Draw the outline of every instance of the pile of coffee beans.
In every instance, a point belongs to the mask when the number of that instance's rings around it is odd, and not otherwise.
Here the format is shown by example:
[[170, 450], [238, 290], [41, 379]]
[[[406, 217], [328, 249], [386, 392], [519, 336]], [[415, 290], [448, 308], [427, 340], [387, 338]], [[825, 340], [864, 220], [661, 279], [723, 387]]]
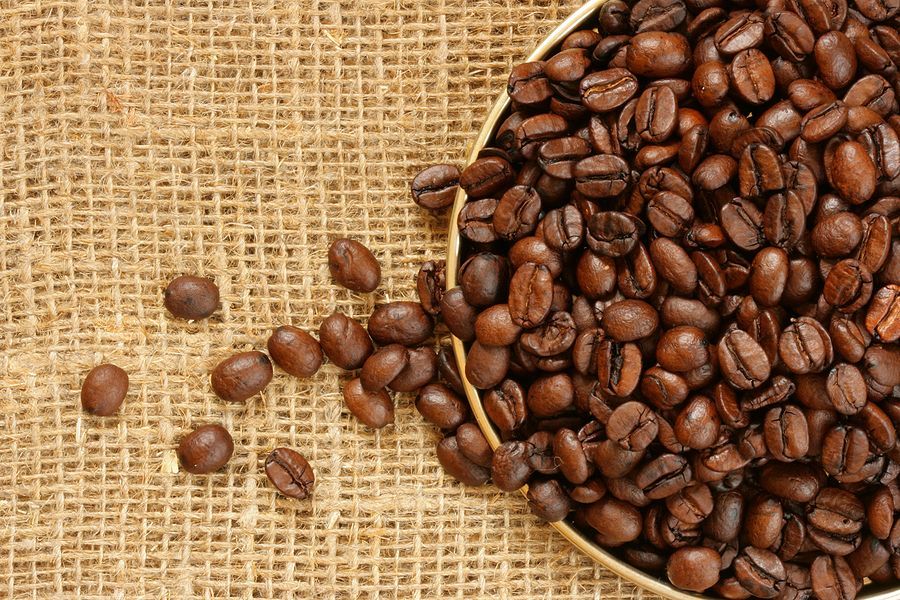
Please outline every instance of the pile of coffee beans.
[[513, 67], [507, 89], [513, 105], [489, 146], [462, 172], [449, 164], [426, 168], [412, 183], [413, 200], [430, 210], [447, 207], [459, 185], [469, 197], [456, 222], [465, 247], [457, 287], [443, 292], [432, 264], [422, 268], [418, 287], [423, 307], [469, 345], [465, 376], [481, 392], [485, 411], [504, 440], [489, 460], [460, 448], [466, 409], [448, 387], [434, 383], [421, 390], [416, 406], [431, 421], [454, 434], [438, 444], [438, 456], [446, 470], [468, 485], [491, 481], [506, 492], [527, 485], [532, 512], [549, 521], [569, 519], [590, 537], [639, 569], [667, 578], [676, 588], [726, 597], [853, 599], [866, 578], [885, 584], [900, 578], [900, 445], [900, 153], [898, 0], [771, 0], [728, 2], [713, 0], [609, 0], [599, 11], [596, 28], [574, 32], [550, 58]]

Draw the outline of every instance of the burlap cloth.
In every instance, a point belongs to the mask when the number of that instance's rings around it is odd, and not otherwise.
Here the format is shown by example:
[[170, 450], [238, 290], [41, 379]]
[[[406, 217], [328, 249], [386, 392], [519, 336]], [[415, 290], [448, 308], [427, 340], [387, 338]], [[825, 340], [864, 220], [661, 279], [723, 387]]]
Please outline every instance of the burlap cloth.
[[[246, 406], [226, 405], [209, 391], [208, 372], [233, 351], [264, 347], [269, 328], [285, 322], [313, 328], [336, 307], [363, 317], [376, 301], [414, 298], [413, 276], [420, 260], [444, 255], [446, 219], [428, 216], [410, 201], [406, 187], [413, 173], [431, 161], [460, 162], [511, 65], [576, 6], [577, 1], [494, 0], [0, 0], [0, 518], [0, 596], [20, 598], [599, 598], [640, 596], [640, 592], [596, 566], [526, 512], [522, 498], [486, 488], [467, 490], [442, 473], [433, 452], [439, 434], [417, 416], [409, 395], [398, 396], [397, 425], [373, 434], [344, 410], [340, 390], [345, 375], [331, 365], [307, 382], [278, 373], [264, 393]], [[374, 295], [356, 295], [330, 284], [325, 253], [330, 239], [347, 234], [371, 246], [383, 265], [384, 283]], [[208, 478], [180, 473], [173, 448], [183, 433], [203, 422], [222, 422], [233, 432], [237, 449], [227, 469]], [[222, 291], [222, 309], [208, 322], [186, 325], [167, 316], [160, 293], [168, 279], [183, 272], [214, 276]], [[131, 373], [131, 388], [120, 417], [99, 419], [79, 411], [82, 375], [100, 361], [113, 361]], [[262, 458], [276, 445], [296, 447], [314, 463], [318, 482], [313, 499], [299, 503], [276, 495], [261, 470]]]

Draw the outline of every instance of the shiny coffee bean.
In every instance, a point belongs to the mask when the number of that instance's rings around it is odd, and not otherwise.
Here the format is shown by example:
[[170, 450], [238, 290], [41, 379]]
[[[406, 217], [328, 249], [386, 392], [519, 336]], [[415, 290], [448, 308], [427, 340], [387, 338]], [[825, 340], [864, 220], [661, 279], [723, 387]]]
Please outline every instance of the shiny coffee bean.
[[300, 378], [307, 378], [313, 376], [321, 367], [323, 360], [323, 353], [319, 342], [305, 331], [289, 325], [284, 325], [275, 329], [268, 339], [267, 346], [268, 352], [275, 364], [291, 375]]
[[456, 166], [443, 164], [439, 164], [428, 167], [416, 175], [411, 184], [412, 196], [415, 203], [423, 208], [434, 211], [442, 211], [453, 204], [459, 184], [460, 172]]
[[214, 281], [196, 276], [184, 275], [174, 279], [169, 283], [164, 292], [164, 304], [167, 310], [175, 317], [187, 320], [197, 320], [207, 318], [212, 315], [219, 306], [219, 290]]
[[222, 361], [215, 367], [210, 376], [211, 386], [218, 397], [229, 402], [244, 402], [264, 389], [272, 379], [273, 373], [271, 361], [263, 352], [251, 351], [236, 354]]
[[207, 474], [218, 470], [230, 460], [234, 450], [234, 444], [231, 436], [225, 428], [219, 425], [204, 425], [197, 428], [182, 439], [177, 448], [176, 453], [183, 468], [188, 472], [194, 474]]
[[273, 450], [266, 458], [264, 468], [267, 476], [277, 490], [287, 497], [299, 500], [305, 499], [311, 494], [315, 479], [314, 471], [308, 462], [302, 455], [291, 449], [281, 447]]
[[381, 280], [381, 271], [379, 263], [370, 250], [359, 242], [345, 238], [333, 241], [329, 248], [328, 257], [329, 270], [333, 279], [339, 284], [353, 291], [365, 293], [374, 291], [378, 286]]
[[337, 366], [346, 370], [354, 370], [362, 367], [365, 361], [374, 351], [372, 341], [365, 329], [354, 319], [348, 317], [339, 312], [335, 312], [324, 320], [320, 326], [319, 333], [319, 339], [322, 350], [329, 360]]

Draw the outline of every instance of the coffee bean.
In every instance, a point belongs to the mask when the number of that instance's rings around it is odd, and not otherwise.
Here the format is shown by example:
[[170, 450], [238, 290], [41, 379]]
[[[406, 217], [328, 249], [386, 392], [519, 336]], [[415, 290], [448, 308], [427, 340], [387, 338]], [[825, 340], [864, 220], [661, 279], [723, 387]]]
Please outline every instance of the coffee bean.
[[686, 251], [674, 241], [669, 238], [660, 237], [653, 240], [650, 246], [650, 254], [658, 275], [669, 284], [677, 294], [691, 295], [696, 288], [698, 281], [697, 268]]
[[637, 539], [641, 532], [641, 516], [639, 511], [632, 506], [618, 499], [607, 496], [585, 507], [583, 515], [586, 522], [596, 531], [600, 542], [608, 547], [616, 547]]
[[251, 351], [236, 354], [220, 362], [212, 371], [210, 379], [213, 390], [219, 398], [229, 402], [244, 402], [264, 389], [272, 379], [273, 373], [271, 361], [263, 352]]
[[268, 352], [275, 364], [291, 375], [300, 378], [312, 377], [319, 369], [323, 361], [323, 355], [321, 347], [317, 340], [305, 331], [289, 325], [284, 325], [275, 329], [268, 339], [267, 346]]
[[736, 198], [721, 208], [720, 218], [722, 226], [731, 241], [740, 248], [749, 251], [758, 250], [765, 242], [765, 236], [763, 226], [763, 216], [755, 206], [750, 202], [741, 198]]
[[469, 486], [481, 486], [491, 478], [491, 471], [469, 460], [462, 452], [459, 446], [458, 439], [454, 436], [449, 436], [439, 441], [436, 450], [438, 460], [445, 471], [463, 484]]
[[273, 450], [267, 457], [265, 461], [265, 473], [277, 490], [288, 497], [300, 500], [305, 499], [311, 494], [315, 479], [313, 469], [302, 455], [289, 448], [280, 447]]
[[511, 279], [508, 310], [514, 324], [526, 328], [532, 328], [541, 324], [546, 318], [549, 313], [553, 293], [551, 272], [545, 266], [529, 262], [518, 268]]
[[734, 569], [737, 579], [741, 586], [753, 595], [762, 598], [772, 598], [777, 596], [785, 585], [786, 573], [782, 561], [773, 553], [767, 550], [746, 546], [734, 562]]
[[457, 227], [461, 236], [474, 243], [487, 244], [494, 242], [500, 237], [493, 224], [493, 218], [498, 206], [498, 201], [491, 198], [467, 202], [457, 216]]
[[717, 440], [721, 423], [714, 400], [704, 395], [696, 395], [689, 399], [681, 409], [674, 423], [674, 432], [677, 440], [685, 447], [700, 450], [712, 447]]
[[609, 211], [595, 214], [588, 222], [587, 239], [588, 246], [595, 252], [603, 256], [620, 257], [627, 255], [635, 248], [640, 233], [637, 221], [626, 213]]
[[234, 444], [231, 436], [225, 428], [219, 425], [204, 425], [197, 428], [183, 438], [177, 448], [177, 454], [182, 467], [188, 472], [194, 474], [207, 474], [218, 470], [230, 460], [234, 450]]
[[385, 390], [368, 391], [364, 388], [360, 379], [356, 378], [346, 382], [343, 388], [343, 397], [348, 409], [355, 417], [365, 425], [374, 429], [379, 429], [394, 422], [394, 406], [389, 394]]
[[672, 89], [667, 86], [648, 87], [641, 95], [635, 108], [635, 119], [638, 133], [644, 141], [652, 143], [660, 143], [666, 140], [674, 132], [677, 125], [677, 112], [678, 102]]
[[788, 88], [788, 95], [792, 103], [801, 111], [810, 111], [819, 106], [836, 101], [836, 97], [830, 89], [819, 81], [808, 79], [799, 79], [792, 82]]
[[815, 41], [813, 32], [802, 18], [792, 11], [775, 11], [766, 16], [763, 33], [775, 51], [782, 57], [793, 62], [800, 62], [813, 52]]
[[372, 341], [365, 329], [354, 319], [348, 317], [339, 312], [335, 312], [320, 323], [319, 338], [321, 347], [328, 359], [340, 368], [347, 370], [354, 370], [362, 367], [365, 361], [374, 351]]
[[416, 287], [420, 303], [425, 311], [432, 315], [438, 315], [441, 311], [441, 303], [446, 287], [445, 261], [428, 261], [422, 264], [416, 278]]
[[665, 498], [676, 493], [689, 484], [691, 480], [691, 469], [685, 458], [672, 454], [662, 454], [639, 470], [635, 478], [636, 483], [648, 497], [655, 500]]
[[753, 48], [744, 50], [736, 54], [729, 68], [732, 90], [740, 100], [753, 104], [762, 104], [768, 102], [773, 96], [775, 92], [775, 78], [771, 64], [765, 55], [759, 50]]
[[485, 198], [502, 191], [511, 185], [513, 178], [512, 167], [508, 161], [499, 157], [487, 157], [478, 159], [464, 169], [459, 178], [459, 184], [471, 199]]
[[573, 170], [576, 190], [588, 198], [595, 198], [599, 199], [615, 197], [625, 191], [630, 182], [630, 172], [627, 165], [623, 159], [617, 156], [606, 154], [600, 154], [582, 160], [575, 164]]
[[782, 499], [802, 503], [810, 502], [817, 494], [820, 488], [819, 472], [809, 464], [797, 462], [788, 463], [778, 462], [770, 462], [761, 470], [760, 485], [764, 490]]
[[838, 311], [849, 314], [856, 311], [868, 302], [872, 293], [872, 274], [855, 259], [845, 259], [836, 264], [831, 270], [825, 280], [823, 295], [826, 302], [835, 307]]
[[697, 368], [707, 363], [709, 359], [708, 343], [704, 334], [700, 329], [690, 326], [678, 326], [665, 331], [661, 336], [657, 344], [656, 353], [656, 359], [663, 368], [676, 373], [684, 373]]
[[653, 196], [647, 206], [647, 217], [654, 229], [663, 236], [670, 237], [678, 237], [684, 234], [694, 219], [694, 211], [690, 203], [683, 197], [672, 192], [664, 191]]
[[456, 166], [443, 164], [439, 164], [428, 167], [416, 175], [411, 184], [412, 196], [415, 203], [423, 208], [434, 211], [441, 211], [452, 205], [455, 199], [459, 183], [460, 171]]
[[536, 229], [541, 207], [541, 201], [540, 197], [535, 189], [527, 186], [514, 186], [505, 192], [492, 214], [492, 230], [499, 237], [508, 240], [517, 240], [532, 233]]
[[204, 278], [187, 275], [183, 275], [174, 279], [169, 283], [164, 292], [164, 304], [167, 310], [175, 317], [187, 320], [197, 320], [207, 318], [213, 314], [219, 307], [219, 290], [214, 281]]
[[[617, 281], [617, 268], [613, 258], [596, 254], [591, 251], [584, 251], [581, 256], [576, 267], [576, 279], [581, 292], [589, 299], [594, 300], [608, 296], [615, 288]], [[649, 276], [645, 270], [635, 273], [623, 270], [621, 277], [628, 277], [634, 284], [633, 288], [645, 289], [644, 284]], [[647, 277], [637, 280], [634, 279], [640, 275], [647, 275]], [[648, 269], [653, 269], [651, 264]]]
[[360, 373], [360, 378], [363, 388], [369, 391], [378, 391], [388, 386], [409, 364], [409, 352], [406, 347], [398, 344], [390, 344], [375, 351], [365, 362]]
[[806, 226], [805, 208], [796, 195], [790, 194], [774, 194], [767, 202], [763, 219], [763, 229], [766, 239], [773, 245], [787, 251], [792, 250], [800, 241], [804, 233]]
[[382, 345], [395, 343], [410, 346], [423, 343], [430, 338], [433, 332], [434, 324], [430, 316], [425, 312], [420, 304], [412, 302], [398, 301], [376, 306], [368, 322], [368, 331], [373, 340]]
[[559, 482], [554, 479], [540, 479], [531, 483], [526, 495], [531, 512], [543, 520], [549, 522], [562, 521], [570, 512], [572, 504]]
[[485, 411], [493, 423], [503, 432], [511, 432], [520, 428], [525, 422], [528, 412], [524, 392], [519, 384], [513, 380], [505, 380], [498, 386], [488, 392], [484, 399]]
[[628, 70], [638, 76], [655, 78], [679, 76], [689, 68], [691, 51], [687, 38], [677, 33], [661, 32], [642, 32], [632, 37], [626, 56], [626, 63]]
[[598, 345], [597, 356], [597, 377], [604, 392], [619, 397], [627, 397], [636, 389], [640, 379], [641, 371], [641, 353], [639, 347], [632, 343], [621, 344], [608, 339], [603, 341]]
[[697, 592], [702, 592], [711, 587], [718, 581], [721, 558], [718, 552], [710, 548], [694, 546], [689, 546], [676, 550], [670, 557], [666, 566], [666, 573], [671, 583], [681, 589]]
[[746, 333], [738, 329], [725, 333], [718, 346], [718, 355], [720, 368], [723, 375], [731, 385], [743, 390], [754, 389], [762, 385], [769, 378], [771, 366], [765, 353], [756, 341]]
[[767, 247], [757, 253], [752, 264], [749, 286], [754, 299], [762, 306], [775, 306], [780, 302], [787, 282], [789, 271], [789, 259], [787, 254], [783, 249], [775, 247]]
[[840, 363], [829, 372], [826, 382], [826, 389], [829, 400], [837, 412], [846, 415], [852, 415], [858, 413], [866, 403], [867, 399], [865, 384], [862, 374], [855, 366], [845, 363]]
[[890, 343], [900, 339], [900, 285], [891, 284], [880, 289], [873, 297], [865, 318], [866, 330], [878, 340]]
[[830, 337], [821, 325], [813, 319], [806, 317], [800, 317], [784, 330], [779, 341], [779, 356], [786, 367], [793, 373], [800, 374], [821, 371], [829, 363], [832, 352]]
[[826, 552], [838, 556], [847, 556], [862, 542], [860, 533], [865, 513], [863, 503], [852, 493], [832, 487], [822, 489], [814, 500], [806, 508], [809, 535], [815, 545]]
[[639, 88], [639, 84], [634, 74], [628, 70], [620, 68], [614, 68], [593, 73], [585, 77], [580, 84], [580, 90], [584, 105], [592, 111], [598, 113], [609, 112], [621, 106], [635, 95]]
[[465, 374], [468, 381], [475, 387], [479, 389], [489, 389], [499, 384], [505, 377], [510, 365], [510, 348], [506, 347], [485, 346], [476, 341], [472, 345], [467, 356]]
[[584, 221], [581, 215], [573, 205], [566, 205], [565, 207], [547, 212], [541, 224], [541, 229], [544, 243], [553, 250], [563, 252], [575, 250], [582, 244], [584, 237]]
[[815, 44], [814, 53], [815, 60], [818, 67], [821, 80], [833, 90], [844, 88], [851, 82], [857, 71], [857, 58], [853, 44], [846, 35], [839, 31], [830, 31], [819, 37]]
[[857, 596], [857, 580], [846, 560], [839, 556], [821, 555], [813, 561], [810, 570], [812, 590], [820, 600], [851, 600]]
[[657, 312], [648, 303], [638, 300], [622, 300], [607, 307], [604, 311], [601, 325], [608, 335], [619, 342], [630, 342], [650, 336], [656, 331], [659, 321]]
[[333, 279], [339, 284], [353, 291], [365, 293], [374, 291], [379, 285], [381, 278], [381, 270], [378, 262], [369, 249], [354, 240], [343, 238], [334, 241], [329, 248], [328, 257], [329, 270]]
[[860, 204], [870, 199], [874, 193], [877, 180], [877, 173], [874, 162], [862, 145], [853, 141], [846, 141], [838, 145], [830, 164], [826, 164], [826, 173], [829, 182], [843, 199], [852, 204]]
[[99, 416], [109, 416], [118, 412], [124, 400], [128, 390], [129, 380], [128, 374], [118, 366], [106, 363], [94, 367], [85, 378], [82, 384], [80, 397], [83, 410], [89, 413]]

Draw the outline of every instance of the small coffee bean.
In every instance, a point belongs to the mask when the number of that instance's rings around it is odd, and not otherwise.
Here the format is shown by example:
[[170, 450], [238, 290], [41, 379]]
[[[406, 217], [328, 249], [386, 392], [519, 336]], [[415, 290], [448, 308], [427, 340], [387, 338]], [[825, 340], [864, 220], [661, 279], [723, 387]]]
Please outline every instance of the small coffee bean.
[[365, 361], [374, 351], [372, 341], [365, 329], [354, 319], [348, 317], [337, 311], [321, 322], [319, 333], [319, 337], [321, 348], [330, 361], [340, 368], [347, 370], [354, 370], [362, 367]]
[[236, 354], [220, 362], [212, 371], [210, 379], [213, 390], [219, 398], [229, 402], [244, 402], [264, 389], [272, 379], [273, 371], [271, 361], [263, 352], [251, 351]]
[[284, 325], [275, 329], [268, 339], [267, 346], [268, 352], [275, 364], [291, 375], [300, 378], [307, 378], [313, 376], [319, 369], [323, 361], [323, 354], [320, 344], [313, 336], [298, 328], [288, 325]]
[[441, 317], [452, 334], [465, 342], [472, 341], [476, 336], [475, 328], [477, 309], [466, 301], [462, 288], [458, 286], [444, 292], [441, 301]]
[[387, 386], [392, 390], [398, 392], [414, 392], [435, 379], [437, 372], [437, 356], [433, 348], [426, 346], [417, 348], [411, 348], [408, 352], [408, 364]]
[[415, 203], [423, 208], [434, 211], [441, 211], [452, 205], [455, 199], [459, 183], [460, 171], [456, 166], [443, 164], [439, 164], [428, 167], [416, 175], [411, 184], [412, 196]]
[[678, 237], [684, 234], [694, 219], [694, 211], [689, 202], [681, 196], [672, 192], [664, 191], [653, 196], [647, 206], [647, 217], [654, 229], [662, 235], [668, 237]]
[[531, 446], [528, 442], [520, 441], [510, 441], [502, 444], [495, 449], [491, 469], [491, 477], [498, 488], [504, 491], [514, 491], [525, 485], [533, 473], [533, 469], [529, 462], [531, 451]]
[[629, 396], [637, 388], [641, 373], [641, 352], [638, 346], [632, 343], [620, 343], [607, 339], [598, 344], [597, 355], [597, 377], [604, 392], [622, 398]]
[[652, 335], [658, 327], [659, 319], [657, 312], [652, 306], [640, 300], [622, 300], [607, 307], [604, 311], [601, 325], [607, 334], [617, 341], [622, 342], [635, 341]]
[[846, 104], [838, 100], [828, 103], [822, 104], [813, 109], [804, 116], [801, 126], [801, 135], [805, 141], [812, 143], [819, 143], [827, 140], [838, 133], [847, 123], [848, 110]]
[[725, 334], [718, 346], [718, 355], [720, 368], [724, 377], [735, 387], [746, 390], [757, 388], [768, 380], [771, 370], [771, 366], [765, 353], [756, 341], [745, 332], [735, 329]]
[[816, 80], [808, 79], [799, 79], [792, 82], [788, 88], [788, 95], [792, 103], [800, 110], [805, 112], [810, 111], [821, 105], [827, 104], [836, 100], [834, 92], [822, 83]]
[[454, 436], [448, 436], [438, 442], [436, 452], [438, 460], [445, 471], [463, 484], [469, 486], [481, 486], [491, 478], [491, 470], [473, 462], [464, 455], [460, 449], [458, 439]]
[[825, 600], [853, 600], [857, 594], [857, 580], [846, 560], [842, 556], [820, 555], [813, 560], [810, 570], [812, 589], [818, 599]]
[[225, 428], [219, 425], [204, 425], [197, 428], [181, 440], [177, 449], [177, 454], [182, 467], [191, 474], [207, 474], [218, 470], [230, 460], [234, 450], [234, 444], [231, 436]]
[[749, 287], [754, 299], [762, 306], [776, 306], [780, 302], [785, 289], [789, 273], [789, 260], [788, 255], [783, 249], [775, 247], [767, 247], [758, 252], [754, 258], [751, 269]]
[[689, 68], [691, 52], [688, 40], [682, 34], [656, 31], [639, 33], [631, 38], [626, 55], [626, 67], [637, 76], [656, 78], [679, 76]]
[[379, 285], [381, 278], [381, 271], [379, 263], [370, 250], [355, 240], [343, 238], [334, 241], [329, 248], [328, 257], [329, 270], [333, 279], [339, 284], [353, 291], [365, 293], [374, 291]]
[[809, 436], [806, 418], [799, 408], [791, 405], [772, 407], [766, 414], [764, 420], [764, 431], [767, 448], [777, 461], [788, 462], [800, 459], [806, 456], [809, 446]]
[[552, 249], [559, 252], [566, 252], [574, 250], [581, 246], [584, 238], [584, 221], [579, 211], [571, 204], [564, 207], [547, 212], [541, 224], [541, 230], [545, 244]]
[[461, 395], [465, 395], [465, 392], [461, 377], [455, 357], [452, 350], [448, 347], [442, 346], [437, 355], [437, 366], [440, 377], [452, 390]]
[[439, 261], [426, 261], [420, 268], [416, 280], [416, 287], [420, 303], [425, 311], [432, 315], [438, 315], [441, 311], [441, 303], [446, 287], [445, 261], [441, 260]]
[[809, 464], [797, 462], [788, 463], [778, 462], [771, 462], [762, 469], [759, 481], [762, 488], [766, 491], [780, 498], [795, 502], [806, 503], [812, 500], [818, 493], [820, 486], [819, 472]]
[[836, 264], [831, 270], [825, 280], [823, 295], [826, 302], [833, 306], [839, 311], [848, 314], [856, 311], [868, 302], [872, 294], [872, 274], [855, 259], [845, 259]]
[[517, 240], [532, 233], [536, 229], [541, 207], [541, 199], [536, 190], [531, 187], [518, 185], [511, 188], [504, 193], [492, 214], [492, 230], [501, 238], [508, 240]]
[[690, 296], [696, 288], [698, 283], [698, 272], [697, 267], [684, 248], [670, 238], [660, 237], [653, 240], [650, 246], [650, 253], [653, 264], [659, 276], [669, 284], [676, 293]]
[[444, 430], [454, 430], [464, 423], [468, 415], [468, 411], [465, 401], [444, 385], [439, 383], [431, 383], [421, 388], [416, 398], [415, 403], [416, 408], [425, 420]]
[[641, 95], [635, 108], [635, 119], [638, 133], [644, 141], [652, 143], [660, 143], [666, 140], [675, 130], [677, 126], [677, 112], [678, 102], [672, 89], [667, 86], [654, 86], [646, 89]]
[[677, 373], [684, 373], [697, 368], [707, 363], [709, 359], [708, 343], [704, 334], [700, 329], [690, 326], [677, 326], [664, 332], [657, 343], [656, 358], [660, 365], [667, 370]]
[[763, 216], [752, 202], [740, 198], [736, 198], [721, 208], [720, 217], [722, 226], [729, 239], [739, 248], [749, 251], [755, 251], [762, 247], [766, 240], [763, 227]]
[[374, 429], [379, 429], [394, 422], [394, 404], [385, 390], [369, 391], [364, 388], [360, 379], [356, 378], [345, 383], [343, 389], [343, 397], [348, 409], [363, 424]]
[[562, 521], [568, 514], [572, 507], [572, 502], [558, 481], [554, 479], [540, 479], [531, 483], [526, 495], [531, 512], [543, 520], [549, 522], [555, 522]]
[[461, 425], [457, 428], [456, 435], [458, 447], [464, 456], [476, 464], [485, 468], [490, 468], [492, 463], [493, 451], [490, 445], [479, 428], [475, 423], [469, 422]]
[[281, 447], [273, 450], [267, 457], [265, 461], [265, 469], [266, 475], [279, 492], [288, 497], [300, 500], [305, 499], [311, 494], [315, 479], [314, 472], [312, 468], [304, 457], [292, 449]]
[[669, 557], [666, 567], [666, 573], [671, 583], [681, 589], [700, 593], [713, 586], [719, 580], [719, 570], [721, 562], [721, 556], [714, 549], [696, 546], [687, 546], [677, 550]]
[[91, 414], [99, 416], [109, 416], [118, 412], [124, 400], [128, 390], [129, 380], [128, 374], [118, 366], [109, 363], [96, 366], [87, 375], [82, 384], [80, 397], [83, 410]]
[[385, 345], [394, 343], [410, 346], [420, 344], [428, 340], [433, 332], [434, 324], [432, 320], [419, 303], [398, 301], [376, 306], [368, 320], [368, 332], [377, 343]]
[[625, 69], [619, 68], [614, 68], [593, 73], [585, 77], [580, 83], [580, 89], [584, 105], [592, 111], [598, 113], [609, 112], [621, 106], [635, 95], [639, 88], [639, 84], [634, 74]]
[[583, 515], [585, 520], [597, 533], [599, 539], [604, 546], [617, 547], [637, 539], [641, 532], [641, 515], [638, 509], [613, 497], [607, 496], [585, 507]]
[[846, 363], [839, 363], [829, 373], [826, 380], [826, 390], [829, 400], [837, 412], [846, 415], [852, 415], [858, 413], [867, 402], [867, 396], [865, 384], [862, 374], [857, 367]]
[[573, 171], [576, 190], [588, 198], [599, 199], [615, 197], [625, 191], [630, 182], [630, 173], [627, 163], [620, 157], [609, 154], [599, 154], [584, 159], [575, 164]]
[[636, 246], [640, 233], [637, 220], [625, 213], [608, 211], [594, 214], [588, 222], [587, 235], [587, 243], [591, 250], [600, 255], [617, 258], [629, 254]]
[[639, 470], [635, 477], [635, 483], [641, 488], [648, 498], [656, 500], [665, 498], [678, 492], [690, 483], [692, 474], [690, 466], [684, 457], [672, 454], [662, 454]]
[[764, 37], [765, 23], [762, 17], [755, 13], [744, 13], [733, 17], [721, 25], [715, 33], [715, 41], [716, 47], [722, 54], [733, 55], [748, 49], [758, 47], [762, 42]]
[[853, 80], [857, 70], [857, 56], [853, 44], [846, 35], [839, 31], [829, 31], [817, 39], [814, 49], [814, 58], [819, 70], [818, 74], [822, 81], [834, 91], [845, 87]]
[[717, 440], [721, 423], [714, 400], [705, 395], [696, 395], [687, 401], [679, 412], [674, 424], [674, 432], [677, 440], [685, 447], [700, 450], [712, 447]]
[[489, 197], [502, 191], [511, 185], [513, 178], [513, 171], [509, 161], [499, 157], [485, 157], [478, 159], [464, 169], [459, 178], [459, 184], [470, 198], [475, 199]]
[[509, 347], [485, 346], [476, 341], [471, 345], [466, 362], [465, 375], [470, 384], [479, 389], [489, 389], [495, 387], [505, 378], [510, 366], [511, 353]]
[[746, 511], [743, 532], [750, 546], [761, 548], [770, 548], [777, 543], [784, 524], [784, 518], [783, 507], [780, 501], [765, 494], [761, 494], [751, 499]]
[[900, 285], [890, 284], [878, 290], [872, 299], [865, 317], [865, 328], [875, 338], [880, 341], [889, 343], [896, 342], [900, 337]]
[[484, 399], [485, 412], [494, 424], [503, 432], [511, 432], [520, 428], [525, 422], [528, 415], [525, 393], [516, 381], [507, 379], [493, 389], [488, 392]]
[[736, 54], [729, 68], [732, 90], [740, 99], [751, 104], [762, 104], [768, 102], [775, 94], [775, 78], [772, 66], [767, 57], [758, 49], [752, 48], [743, 50]]
[[406, 347], [396, 344], [390, 344], [375, 351], [365, 362], [360, 373], [360, 378], [363, 388], [369, 391], [378, 391], [388, 386], [409, 364], [409, 352]]
[[764, 35], [776, 52], [782, 57], [793, 62], [801, 62], [814, 51], [815, 38], [813, 32], [802, 18], [794, 12], [788, 11], [777, 11], [768, 14], [765, 20]]
[[169, 283], [164, 292], [164, 304], [167, 310], [175, 317], [187, 320], [197, 320], [207, 318], [213, 314], [219, 307], [219, 290], [214, 281], [204, 278], [187, 275], [183, 275], [174, 279]]
[[780, 593], [784, 586], [786, 575], [783, 563], [774, 553], [763, 549], [747, 546], [741, 552], [734, 562], [734, 569], [737, 579], [741, 586], [753, 595], [762, 598], [774, 598]]
[[462, 237], [473, 243], [487, 244], [497, 241], [500, 237], [493, 224], [493, 218], [498, 206], [498, 200], [492, 198], [470, 201], [462, 207], [457, 218], [457, 227]]
[[524, 328], [533, 328], [543, 323], [549, 313], [553, 295], [552, 276], [548, 268], [543, 265], [528, 262], [517, 269], [510, 282], [508, 311], [514, 324]]
[[852, 141], [847, 141], [839, 144], [836, 149], [830, 165], [826, 165], [826, 173], [829, 182], [839, 195], [848, 202], [855, 205], [865, 202], [871, 198], [874, 193], [877, 180], [877, 173], [875, 165], [869, 154], [860, 143]]

